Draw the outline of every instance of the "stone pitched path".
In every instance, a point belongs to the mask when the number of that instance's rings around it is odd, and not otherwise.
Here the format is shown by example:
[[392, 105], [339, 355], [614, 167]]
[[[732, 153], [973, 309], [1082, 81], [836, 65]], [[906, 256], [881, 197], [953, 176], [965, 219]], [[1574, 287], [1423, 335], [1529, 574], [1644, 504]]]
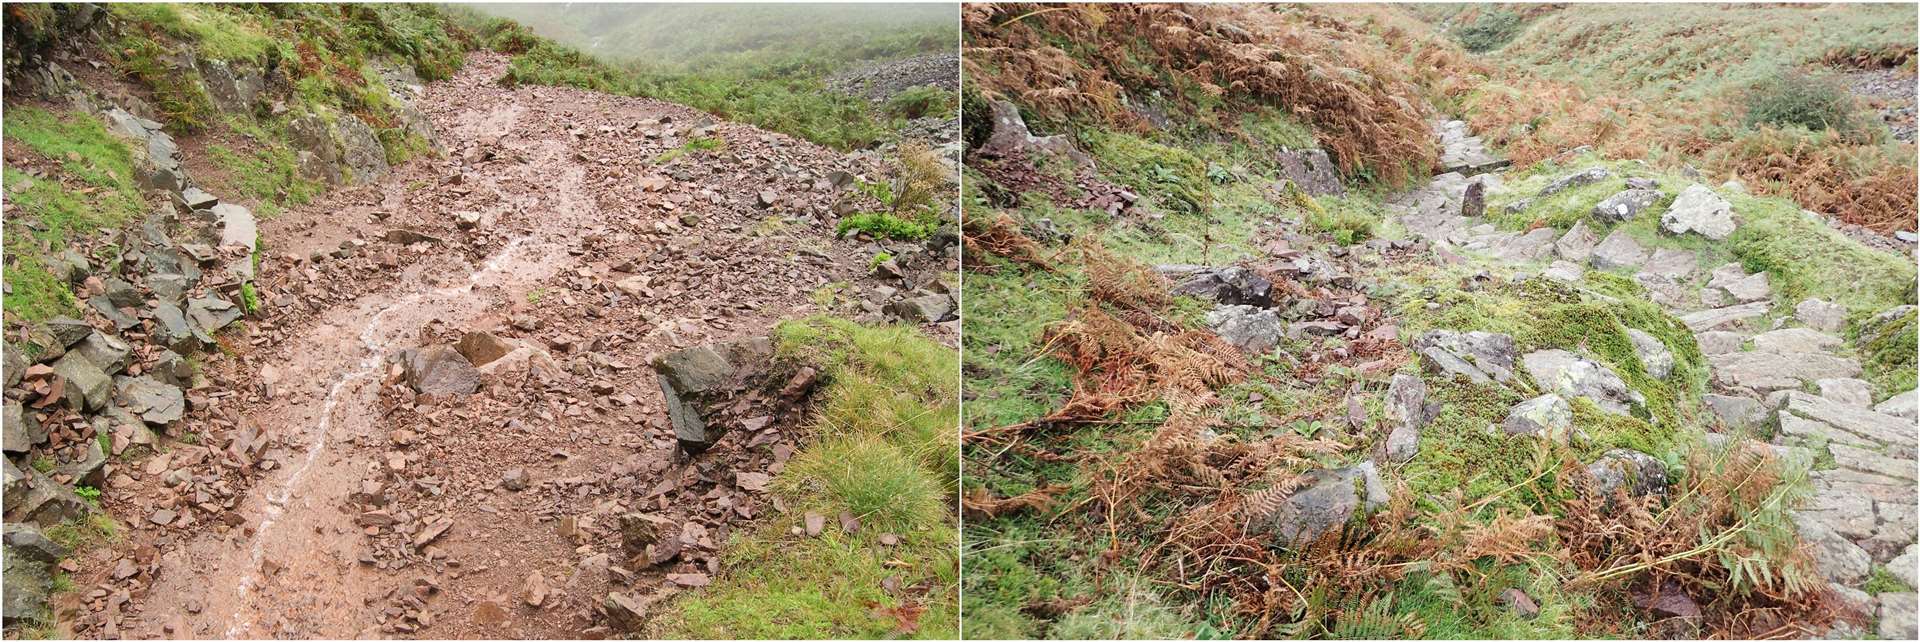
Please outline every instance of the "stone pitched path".
[[[1871, 596], [1861, 590], [1875, 564], [1882, 564], [1909, 586], [1916, 585], [1916, 392], [1911, 390], [1878, 402], [1841, 335], [1846, 325], [1846, 310], [1817, 298], [1796, 302], [1792, 314], [1767, 321], [1777, 303], [1765, 273], [1749, 274], [1740, 265], [1699, 266], [1697, 257], [1686, 249], [1646, 248], [1620, 229], [1602, 236], [1583, 220], [1565, 232], [1545, 227], [1526, 232], [1500, 229], [1484, 216], [1485, 198], [1507, 190], [1501, 170], [1507, 163], [1494, 157], [1460, 120], [1436, 123], [1444, 170], [1427, 185], [1389, 199], [1389, 207], [1410, 234], [1431, 243], [1439, 251], [1514, 273], [1577, 281], [1588, 269], [1630, 271], [1653, 300], [1680, 318], [1694, 334], [1711, 367], [1707, 404], [1727, 433], [1709, 433], [1709, 442], [1724, 442], [1739, 433], [1765, 433], [1772, 428], [1771, 446], [1790, 459], [1816, 468], [1810, 472], [1811, 495], [1795, 516], [1803, 544], [1843, 600], [1877, 621], [1871, 632], [1884, 639], [1912, 639], [1915, 635], [1915, 593], [1901, 592]], [[1648, 178], [1629, 178], [1629, 189], [1602, 202], [1589, 217], [1597, 222], [1640, 214], [1666, 189]], [[1663, 228], [1691, 226], [1704, 236], [1719, 232], [1712, 212], [1717, 199], [1704, 185], [1686, 186], [1687, 201], [1700, 201], [1705, 207], [1662, 218]], [[1603, 167], [1572, 172], [1515, 204], [1523, 208], [1531, 201], [1561, 190], [1610, 178]], [[1590, 394], [1604, 395], [1615, 378], [1603, 368], [1585, 379], [1571, 381], [1556, 373], [1571, 393], [1590, 386]], [[1868, 632], [1835, 628], [1831, 637], [1857, 637]], [[1904, 315], [1913, 305], [1884, 312], [1880, 318]], [[1701, 217], [1668, 227], [1668, 217]]]

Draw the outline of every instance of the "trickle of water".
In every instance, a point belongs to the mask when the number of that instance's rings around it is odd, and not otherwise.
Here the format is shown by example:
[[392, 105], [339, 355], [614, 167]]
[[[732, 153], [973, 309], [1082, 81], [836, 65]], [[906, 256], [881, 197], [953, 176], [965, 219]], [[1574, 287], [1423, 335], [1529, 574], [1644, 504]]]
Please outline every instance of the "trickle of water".
[[305, 455], [280, 486], [266, 493], [265, 514], [256, 530], [247, 573], [237, 586], [243, 608], [236, 611], [224, 637], [239, 638], [254, 625], [249, 600], [256, 587], [258, 570], [264, 559], [268, 531], [281, 517], [294, 491], [325, 449], [333, 422], [334, 411], [348, 385], [378, 373], [385, 354], [393, 347], [376, 340], [381, 335], [390, 335], [382, 325], [390, 313], [413, 308], [424, 300], [467, 295], [486, 278], [499, 271], [502, 265], [523, 246], [529, 237], [523, 236], [512, 240], [474, 272], [464, 285], [415, 293], [387, 305], [370, 318], [358, 337], [366, 353], [355, 369], [331, 385], [323, 403], [320, 420], [313, 431]]

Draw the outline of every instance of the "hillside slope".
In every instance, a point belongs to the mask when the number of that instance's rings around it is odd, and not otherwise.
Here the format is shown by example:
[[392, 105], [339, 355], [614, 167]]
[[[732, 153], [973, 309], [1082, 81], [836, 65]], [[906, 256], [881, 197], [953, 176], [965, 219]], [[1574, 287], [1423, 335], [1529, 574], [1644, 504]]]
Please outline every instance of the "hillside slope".
[[[474, 30], [431, 7], [404, 5], [9, 7], [6, 139], [6, 614], [9, 637], [210, 637], [951, 636], [957, 599], [952, 538], [953, 440], [953, 242], [938, 233], [951, 180], [926, 148], [900, 144], [896, 156], [852, 155], [671, 103], [515, 80], [530, 58], [579, 56], [495, 22]], [[859, 221], [915, 222], [917, 234], [875, 236]], [[508, 32], [512, 53], [483, 50]], [[839, 517], [832, 529], [807, 529], [821, 515]], [[824, 462], [867, 462], [850, 472]]]
[[[1914, 631], [1913, 322], [1915, 273], [1910, 255], [1859, 242], [1781, 197], [1757, 195], [1685, 169], [1690, 158], [1606, 158], [1572, 143], [1524, 158], [1472, 111], [1490, 67], [1396, 7], [1239, 7], [991, 4], [965, 14], [970, 119], [965, 189], [965, 634], [970, 638], [1196, 638], [1901, 637]], [[1512, 87], [1548, 82], [1512, 71]]]

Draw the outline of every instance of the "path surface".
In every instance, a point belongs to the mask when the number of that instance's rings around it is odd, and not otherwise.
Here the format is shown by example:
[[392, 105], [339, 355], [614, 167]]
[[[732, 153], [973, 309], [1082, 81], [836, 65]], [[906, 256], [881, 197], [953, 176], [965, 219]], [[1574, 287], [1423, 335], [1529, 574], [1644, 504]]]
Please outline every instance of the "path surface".
[[[1770, 318], [1776, 303], [1765, 274], [1749, 274], [1738, 264], [1702, 267], [1690, 251], [1641, 247], [1622, 232], [1602, 237], [1582, 226], [1563, 232], [1547, 226], [1526, 232], [1498, 229], [1483, 216], [1462, 216], [1469, 186], [1477, 182], [1487, 197], [1507, 190], [1503, 173], [1473, 173], [1498, 164], [1458, 120], [1434, 125], [1449, 168], [1425, 186], [1394, 197], [1390, 205], [1409, 232], [1441, 250], [1509, 274], [1532, 273], [1573, 281], [1592, 268], [1630, 272], [1654, 300], [1692, 329], [1711, 369], [1707, 407], [1729, 433], [1772, 433], [1776, 452], [1799, 462], [1822, 462], [1809, 475], [1813, 493], [1797, 513], [1800, 533], [1822, 574], [1834, 583], [1845, 600], [1879, 621], [1877, 633], [1886, 640], [1912, 637], [1915, 594], [1885, 592], [1876, 598], [1860, 591], [1874, 563], [1905, 570], [1910, 583], [1916, 562], [1916, 461], [1915, 394], [1912, 390], [1877, 404], [1848, 342], [1843, 339], [1846, 311], [1817, 300], [1791, 302], [1794, 314]], [[1661, 185], [1670, 194], [1685, 186]], [[1638, 216], [1660, 216], [1651, 208]]]
[[[836, 170], [872, 177], [874, 169], [835, 152], [665, 103], [552, 87], [501, 88], [505, 58], [477, 54], [456, 78], [428, 86], [420, 100], [448, 155], [408, 163], [378, 184], [334, 193], [264, 224], [263, 314], [248, 323], [249, 338], [219, 378], [248, 382], [248, 390], [201, 397], [193, 419], [256, 435], [259, 476], [198, 479], [178, 472], [206, 455], [188, 444], [131, 467], [113, 492], [115, 513], [140, 515], [164, 505], [194, 516], [164, 527], [138, 520], [120, 546], [86, 561], [76, 576], [87, 611], [81, 634], [112, 637], [350, 638], [368, 636], [565, 638], [608, 634], [599, 604], [610, 589], [656, 599], [718, 569], [717, 550], [730, 530], [771, 509], [752, 475], [777, 472], [801, 437], [779, 424], [728, 440], [692, 462], [678, 460], [649, 363], [659, 353], [704, 342], [763, 334], [779, 320], [821, 311], [809, 295], [830, 283], [867, 281], [868, 246], [835, 239], [820, 217], [838, 197], [825, 178]], [[493, 332], [512, 352], [483, 368], [481, 392], [447, 399], [413, 395], [387, 360], [400, 349], [455, 341], [472, 330]], [[659, 565], [630, 561], [620, 549], [618, 515], [643, 511], [672, 523], [684, 552]], [[660, 164], [664, 155], [697, 134], [720, 137], [726, 149]], [[231, 510], [208, 504], [203, 487], [215, 483], [242, 493]], [[431, 238], [394, 237], [397, 229]]]

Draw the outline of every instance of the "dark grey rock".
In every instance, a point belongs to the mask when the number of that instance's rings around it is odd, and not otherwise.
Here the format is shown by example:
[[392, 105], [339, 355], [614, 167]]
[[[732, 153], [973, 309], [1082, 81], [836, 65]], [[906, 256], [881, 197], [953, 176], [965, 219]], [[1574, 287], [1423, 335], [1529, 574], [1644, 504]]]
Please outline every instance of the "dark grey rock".
[[1335, 166], [1325, 151], [1316, 149], [1304, 150], [1292, 150], [1284, 149], [1275, 155], [1280, 176], [1290, 181], [1300, 189], [1310, 195], [1317, 196], [1346, 194]]
[[162, 350], [149, 371], [149, 376], [164, 384], [184, 388], [191, 387], [193, 382], [193, 371], [191, 365], [179, 354], [171, 350]]
[[402, 366], [406, 383], [417, 393], [436, 395], [462, 395], [471, 394], [477, 390], [480, 384], [480, 375], [473, 365], [453, 347], [444, 345], [434, 345], [403, 350], [392, 358]]
[[32, 446], [47, 442], [48, 433], [38, 420], [37, 415], [26, 411], [24, 405], [17, 401], [8, 400], [4, 406], [4, 440], [4, 451], [8, 453], [24, 453], [29, 451]]
[[1418, 453], [1420, 431], [1431, 419], [1435, 412], [1428, 405], [1428, 388], [1419, 377], [1403, 374], [1394, 374], [1389, 385], [1385, 407], [1388, 419], [1393, 425], [1385, 443], [1385, 449], [1389, 460], [1397, 463], [1408, 461]]
[[46, 564], [56, 564], [70, 552], [66, 547], [46, 537], [39, 528], [31, 524], [6, 523], [0, 535], [0, 539], [6, 547], [28, 560]]
[[1622, 229], [1616, 229], [1594, 247], [1590, 260], [1591, 265], [1598, 269], [1636, 268], [1647, 260], [1650, 253]]
[[937, 323], [947, 319], [954, 311], [953, 299], [949, 296], [944, 294], [928, 294], [893, 302], [887, 306], [886, 311], [894, 317], [911, 323], [920, 324]]
[[0, 585], [0, 611], [4, 611], [4, 622], [8, 625], [9, 633], [18, 626], [44, 623], [52, 621], [52, 612], [48, 604], [53, 592], [52, 575], [48, 564], [30, 560], [10, 546], [0, 547], [0, 556], [4, 556], [4, 581]]
[[1505, 383], [1512, 378], [1516, 348], [1512, 336], [1478, 331], [1461, 333], [1449, 330], [1432, 330], [1415, 342], [1415, 349], [1428, 371], [1447, 376], [1463, 376], [1477, 384]]
[[71, 351], [80, 355], [108, 374], [116, 374], [126, 369], [131, 360], [132, 345], [117, 337], [103, 333], [95, 332], [75, 346]]
[[55, 361], [52, 367], [55, 373], [65, 380], [63, 399], [68, 405], [76, 410], [98, 410], [106, 403], [111, 394], [111, 377], [89, 360], [77, 354], [70, 353]]
[[1271, 282], [1248, 269], [1236, 266], [1196, 269], [1189, 266], [1160, 266], [1155, 270], [1178, 279], [1180, 283], [1169, 291], [1174, 295], [1192, 296], [1211, 300], [1224, 305], [1245, 305], [1265, 308], [1273, 306]]
[[120, 404], [149, 424], [164, 426], [181, 419], [185, 411], [185, 398], [181, 388], [160, 381], [151, 376], [144, 375], [137, 377], [121, 377], [117, 379], [117, 399]]
[[162, 301], [153, 308], [152, 313], [155, 325], [151, 338], [160, 345], [180, 354], [191, 354], [197, 351], [204, 345], [200, 335], [188, 321], [185, 312], [172, 303]]
[[765, 337], [691, 347], [660, 357], [653, 363], [680, 447], [689, 454], [699, 454], [719, 440], [727, 430], [719, 414], [722, 402], [749, 385], [752, 377], [765, 372], [773, 348]]
[[1315, 481], [1288, 497], [1274, 513], [1255, 523], [1254, 528], [1267, 533], [1283, 546], [1295, 548], [1308, 544], [1342, 527], [1352, 516], [1359, 506], [1360, 496], [1356, 490], [1353, 475], [1329, 470], [1321, 470], [1312, 474]]

